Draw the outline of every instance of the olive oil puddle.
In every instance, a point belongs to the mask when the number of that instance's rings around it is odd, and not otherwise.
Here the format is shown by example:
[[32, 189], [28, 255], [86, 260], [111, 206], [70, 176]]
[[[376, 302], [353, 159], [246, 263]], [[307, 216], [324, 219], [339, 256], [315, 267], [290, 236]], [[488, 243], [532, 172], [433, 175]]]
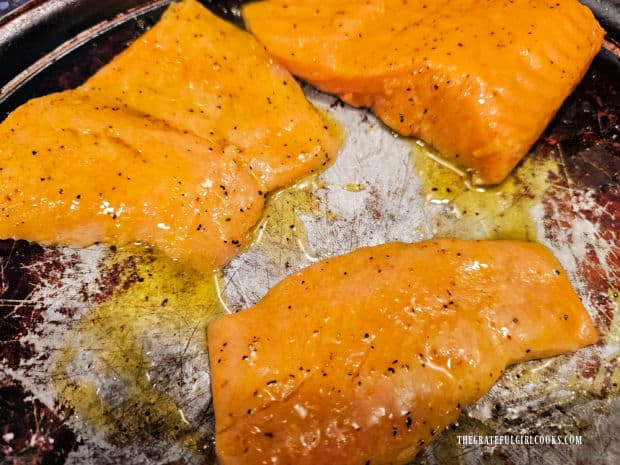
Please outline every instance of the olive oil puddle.
[[115, 290], [109, 299], [91, 310], [69, 333], [56, 361], [52, 374], [59, 403], [73, 407], [75, 417], [114, 444], [127, 445], [140, 441], [146, 444], [154, 440], [167, 444], [180, 446], [191, 453], [209, 457], [213, 457], [212, 422], [206, 421], [210, 392], [206, 351], [206, 325], [225, 311], [218, 290], [219, 275], [201, 273], [168, 258], [164, 254], [142, 245], [133, 245], [111, 251], [101, 264], [100, 274], [104, 279], [113, 279], [110, 284]]
[[[58, 355], [52, 373], [58, 402], [73, 409], [75, 418], [86, 428], [117, 445], [135, 445], [136, 440], [148, 446], [155, 442], [179, 446], [207, 463], [214, 463], [213, 419], [211, 411], [197, 421], [188, 415], [182, 399], [190, 396], [174, 396], [169, 394], [170, 385], [183, 381], [194, 396], [197, 388], [202, 390], [203, 397], [189, 400], [207, 406], [211, 395], [207, 356], [206, 328], [209, 322], [229, 311], [223, 295], [224, 282], [221, 273], [201, 273], [146, 245], [137, 244], [120, 248], [112, 247], [100, 266], [99, 274], [114, 290], [111, 297], [95, 307], [73, 327]], [[250, 234], [248, 249], [260, 250], [268, 256], [285, 260], [293, 266], [305, 261], [315, 261], [308, 245], [302, 214], [315, 215], [322, 211], [315, 191], [324, 187], [317, 173], [293, 185], [270, 194], [261, 219]], [[180, 360], [188, 355], [182, 353], [191, 343], [195, 363], [203, 361], [201, 379], [182, 379], [185, 371], [195, 367], [182, 368]], [[175, 351], [165, 360], [155, 360], [157, 353]], [[157, 348], [158, 343], [169, 345], [168, 349]]]
[[[419, 454], [414, 463], [419, 464], [425, 463], [428, 456], [441, 463], [460, 465], [469, 461], [464, 456], [475, 449], [464, 447], [457, 441], [461, 435], [490, 436], [501, 434], [529, 434], [533, 431], [523, 431], [520, 420], [529, 426], [535, 414], [537, 427], [558, 434], [582, 434], [592, 428], [591, 418], [579, 414], [582, 410], [578, 406], [600, 401], [596, 408], [606, 408], [601, 401], [620, 394], [620, 370], [617, 351], [598, 355], [599, 349], [595, 347], [583, 351], [582, 356], [572, 354], [520, 363], [508, 368], [491, 393], [467, 408], [460, 417], [457, 424], [447, 428], [425, 453]], [[414, 167], [420, 178], [435, 236], [468, 239], [508, 239], [537, 241], [537, 225], [531, 213], [534, 207], [541, 205], [550, 185], [548, 179], [550, 174], [558, 174], [560, 170], [555, 157], [545, 157], [532, 153], [525, 157], [501, 185], [483, 188], [472, 186], [464, 173], [438, 161], [436, 153], [420, 140], [411, 143]], [[607, 347], [620, 347], [620, 323], [618, 290], [610, 289], [609, 297], [616, 307], [614, 320], [606, 333], [602, 335], [602, 344]], [[484, 454], [487, 461], [503, 463], [502, 448], [478, 446], [474, 453]], [[581, 365], [592, 363], [594, 359], [598, 365], [590, 372]]]
[[359, 183], [348, 183], [343, 185], [342, 188], [347, 191], [350, 192], [360, 192], [365, 190], [366, 188], [365, 184], [361, 183], [357, 182]]
[[531, 208], [540, 203], [545, 192], [549, 186], [547, 180], [549, 172], [558, 172], [557, 162], [551, 157], [542, 159], [530, 153], [513, 171], [503, 183], [497, 186], [483, 187], [472, 186], [463, 174], [442, 163], [437, 163], [437, 156], [427, 145], [420, 141], [416, 141], [411, 144], [413, 162], [423, 184], [423, 193], [428, 204], [438, 212], [432, 218], [433, 235], [440, 237], [453, 237], [463, 239], [506, 239], [536, 241], [537, 237], [537, 227], [530, 214]]
[[[94, 308], [74, 326], [58, 356], [52, 373], [58, 401], [73, 408], [75, 417], [114, 444], [129, 445], [139, 441], [146, 445], [155, 442], [179, 446], [209, 463], [216, 461], [213, 448], [214, 422], [209, 406], [211, 396], [207, 354], [206, 329], [209, 322], [229, 311], [223, 295], [223, 278], [221, 273], [211, 274], [201, 273], [173, 260], [149, 246], [138, 244], [121, 248], [112, 248], [100, 267], [100, 276], [113, 291], [111, 298]], [[292, 264], [314, 259], [309, 251], [305, 229], [300, 215], [319, 212], [319, 202], [314, 193], [322, 187], [318, 173], [269, 195], [260, 221], [250, 232], [247, 249], [261, 250], [271, 256], [283, 259]], [[329, 129], [342, 139], [344, 133], [339, 123], [326, 113], [320, 112]], [[177, 384], [183, 384], [176, 396], [169, 391]], [[190, 359], [187, 366], [183, 367], [183, 359]]]
[[[308, 243], [306, 230], [302, 219], [302, 215], [315, 216], [324, 214], [328, 216], [333, 215], [321, 206], [321, 200], [316, 196], [317, 191], [326, 187], [320, 179], [321, 174], [333, 164], [335, 157], [318, 171], [288, 186], [275, 191], [269, 194], [260, 220], [252, 229], [246, 250], [260, 251], [273, 262], [283, 264], [286, 269], [297, 264], [317, 261]], [[344, 145], [346, 136], [344, 126], [326, 110], [315, 107], [329, 132]]]
[[[547, 191], [553, 189], [548, 180], [550, 174], [558, 175], [560, 171], [557, 158], [533, 153], [528, 154], [501, 185], [481, 188], [471, 185], [464, 174], [442, 162], [437, 162], [438, 155], [422, 141], [416, 141], [411, 144], [413, 161], [423, 183], [423, 192], [428, 204], [436, 206], [436, 214], [432, 217], [434, 235], [472, 239], [509, 239], [537, 241], [537, 227], [531, 213], [533, 207], [541, 205]], [[508, 369], [503, 381], [518, 391], [529, 385], [537, 385], [536, 395], [541, 397], [550, 396], [563, 388], [575, 394], [572, 398], [561, 402], [563, 406], [593, 398], [599, 398], [620, 393], [620, 369], [617, 350], [595, 357], [599, 368], [585, 369], [578, 365], [592, 361], [577, 359], [570, 355], [520, 363]], [[617, 309], [612, 313], [616, 317], [608, 329], [601, 337], [603, 346], [620, 348], [620, 314], [618, 289], [609, 289], [608, 298]], [[579, 372], [589, 372], [589, 376], [580, 376]], [[583, 358], [589, 359], [587, 348]]]
[[277, 191], [268, 197], [263, 216], [257, 225], [253, 228], [250, 244], [251, 250], [259, 250], [275, 263], [284, 263], [286, 268], [297, 264], [317, 261], [308, 242], [305, 227], [302, 219], [302, 215], [318, 215], [324, 213], [321, 207], [320, 199], [316, 195], [316, 191], [325, 187], [318, 174], [314, 174], [291, 186]]

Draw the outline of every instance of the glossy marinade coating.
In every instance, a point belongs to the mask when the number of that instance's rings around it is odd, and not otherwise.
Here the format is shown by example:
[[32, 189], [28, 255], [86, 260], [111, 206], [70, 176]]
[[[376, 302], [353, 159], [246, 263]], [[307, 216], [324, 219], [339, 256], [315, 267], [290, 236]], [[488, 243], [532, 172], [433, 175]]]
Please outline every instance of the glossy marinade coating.
[[537, 139], [564, 100], [580, 80], [601, 45], [604, 32], [588, 9], [575, 0], [516, 0], [512, 1], [444, 0], [419, 1], [391, 0], [342, 1], [338, 0], [270, 0], [248, 4], [242, 12], [247, 26], [267, 48], [294, 74], [356, 106], [370, 107], [386, 124], [401, 134], [417, 136], [434, 146], [450, 161], [472, 172], [476, 184], [494, 184], [502, 181]]
[[31, 100], [10, 114], [0, 125], [0, 238], [19, 238], [47, 244], [86, 246], [99, 241], [120, 244], [136, 241], [148, 242], [198, 268], [208, 270], [222, 266], [240, 250], [251, 227], [259, 220], [266, 193], [321, 168], [337, 152], [340, 142], [306, 98], [293, 78], [264, 51], [251, 35], [216, 17], [194, 0], [187, 0], [169, 7], [160, 22], [79, 88]]
[[216, 421], [216, 448], [221, 465], [252, 465], [272, 463], [283, 465], [325, 464], [352, 465], [406, 464], [446, 426], [457, 419], [463, 407], [483, 396], [511, 363], [573, 351], [598, 340], [596, 329], [557, 261], [542, 245], [513, 241], [469, 241], [442, 239], [415, 244], [392, 243], [360, 250], [315, 264], [281, 281], [255, 307], [218, 319], [209, 326], [208, 339]]

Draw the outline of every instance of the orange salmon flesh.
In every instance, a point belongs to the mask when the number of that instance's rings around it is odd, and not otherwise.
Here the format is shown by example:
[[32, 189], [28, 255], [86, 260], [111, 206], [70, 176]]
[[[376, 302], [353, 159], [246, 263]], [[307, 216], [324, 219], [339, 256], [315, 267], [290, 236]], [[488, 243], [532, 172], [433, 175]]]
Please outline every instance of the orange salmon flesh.
[[255, 307], [218, 319], [207, 328], [216, 424], [216, 449], [220, 465], [318, 465], [406, 464], [448, 425], [456, 420], [464, 407], [486, 393], [510, 363], [570, 352], [597, 341], [598, 333], [556, 259], [542, 245], [513, 241], [469, 241], [442, 239], [415, 244], [394, 243], [368, 248], [317, 263], [279, 282]]
[[0, 210], [0, 238], [19, 238], [46, 244], [90, 245], [98, 241], [122, 245], [134, 241], [145, 241], [198, 268], [208, 270], [222, 266], [241, 250], [251, 228], [260, 218], [266, 193], [318, 170], [336, 154], [341, 142], [307, 100], [295, 80], [279, 65], [275, 63], [252, 36], [214, 15], [194, 0], [187, 0], [169, 7], [160, 22], [79, 88], [31, 100], [10, 114], [0, 125]]
[[249, 4], [242, 9], [246, 25], [275, 57], [293, 73], [324, 91], [336, 94], [351, 105], [371, 108], [384, 123], [402, 135], [418, 137], [431, 144], [450, 162], [469, 171], [475, 184], [495, 184], [502, 181], [535, 142], [565, 99], [581, 79], [601, 45], [604, 32], [588, 9], [576, 0], [515, 0], [511, 1], [447, 0], [416, 1], [394, 0], [343, 1], [339, 0], [269, 0]]

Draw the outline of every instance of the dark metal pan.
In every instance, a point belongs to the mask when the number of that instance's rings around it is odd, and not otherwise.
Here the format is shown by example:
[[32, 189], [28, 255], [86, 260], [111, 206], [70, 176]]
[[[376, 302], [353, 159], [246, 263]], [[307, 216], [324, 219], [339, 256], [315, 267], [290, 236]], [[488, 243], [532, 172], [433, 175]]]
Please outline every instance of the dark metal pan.
[[[511, 367], [491, 393], [465, 411], [458, 422], [418, 456], [416, 464], [509, 464], [544, 463], [555, 465], [619, 463], [620, 404], [618, 372], [620, 260], [620, 61], [616, 48], [620, 40], [620, 4], [616, 1], [586, 0], [608, 32], [607, 43], [580, 84], [532, 150], [528, 163], [554, 166], [533, 181], [525, 169], [518, 169], [511, 179], [511, 191], [496, 190], [514, 211], [525, 206], [531, 211], [537, 238], [559, 257], [604, 336], [601, 343], [575, 355]], [[58, 386], [68, 381], [54, 369], [76, 330], [118, 291], [136, 288], [143, 256], [128, 256], [102, 245], [83, 250], [0, 240], [0, 464], [182, 464], [213, 463], [213, 425], [203, 336], [194, 338], [190, 325], [146, 336], [141, 342], [151, 345], [148, 389], [155, 400], [147, 423], [145, 409], [124, 412], [102, 426], [92, 425], [75, 405], [57, 403]], [[228, 302], [235, 310], [253, 303], [274, 282], [292, 269], [309, 263], [308, 252], [320, 258], [374, 242], [423, 239], [439, 220], [457, 233], [462, 223], [451, 217], [447, 205], [434, 203], [424, 196], [424, 182], [411, 167], [409, 141], [397, 140], [369, 114], [346, 106], [307, 87], [309, 98], [345, 124], [348, 141], [373, 150], [355, 156], [345, 148], [337, 167], [329, 168], [321, 177], [323, 187], [308, 191], [322, 208], [338, 213], [338, 220], [329, 220], [310, 208], [297, 219], [305, 225], [308, 237], [292, 246], [277, 234], [258, 244], [224, 270]], [[121, 51], [158, 19], [169, 0], [30, 0], [0, 18], [0, 119], [30, 98], [77, 86]], [[581, 438], [582, 445], [496, 446], [458, 444], [458, 436], [475, 434], [548, 435], [572, 434]], [[195, 440], [192, 447], [181, 446], [174, 428], [186, 428], [156, 406], [162, 394], [175, 400]], [[116, 395], [125, 389], [115, 376], [83, 366], [81, 376], [96, 376], [99, 387]], [[203, 1], [214, 12], [239, 24], [239, 1]], [[297, 214], [275, 198], [270, 201], [273, 217], [289, 218]], [[350, 172], [367, 185], [366, 191], [355, 193], [337, 188], [351, 181]], [[143, 304], [135, 318], [156, 318], [161, 312]], [[480, 219], [480, 227], [500, 228], [503, 223], [493, 217]], [[276, 247], [279, 259], [265, 260], [261, 255], [265, 247]], [[420, 214], [406, 207], [409, 203], [421, 211], [427, 223], [415, 223]], [[541, 189], [535, 203], [526, 203], [533, 195], [534, 185]], [[193, 275], [188, 272], [179, 278], [190, 282]], [[363, 160], [377, 161], [363, 168]]]

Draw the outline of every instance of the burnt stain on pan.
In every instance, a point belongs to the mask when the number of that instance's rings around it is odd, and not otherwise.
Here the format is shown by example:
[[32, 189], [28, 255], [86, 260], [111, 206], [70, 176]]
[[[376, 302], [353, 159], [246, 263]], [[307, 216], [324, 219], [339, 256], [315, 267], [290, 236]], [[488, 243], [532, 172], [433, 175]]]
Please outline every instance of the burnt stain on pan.
[[[609, 290], [610, 283], [616, 290], [620, 288], [620, 252], [618, 248], [620, 229], [620, 90], [618, 86], [618, 69], [617, 58], [599, 56], [594, 62], [584, 79], [562, 108], [538, 144], [535, 156], [558, 158], [560, 171], [549, 174], [549, 189], [543, 202], [547, 237], [551, 242], [563, 240], [558, 235], [568, 226], [584, 221], [591, 224], [597, 235], [597, 239], [611, 245], [612, 250], [605, 255], [609, 277], [601, 270], [601, 251], [591, 247], [586, 247], [587, 260], [583, 260], [578, 273], [587, 281], [588, 291], [597, 311], [596, 319], [601, 329], [608, 329], [614, 317], [615, 304]], [[563, 217], [562, 224], [557, 224], [559, 216]]]
[[12, 368], [18, 366], [21, 358], [28, 358], [35, 355], [32, 345], [23, 343], [19, 340], [30, 331], [34, 330], [41, 320], [41, 310], [30, 300], [30, 296], [38, 282], [39, 277], [29, 266], [39, 261], [44, 253], [43, 248], [35, 244], [24, 241], [5, 240], [0, 242], [0, 359], [3, 365]]
[[[620, 225], [620, 106], [617, 62], [599, 57], [595, 61], [582, 82], [560, 110], [535, 148], [532, 157], [557, 157], [561, 170], [548, 173], [549, 188], [543, 200], [546, 240], [557, 244], [566, 239], [559, 233], [569, 229], [578, 220], [594, 225], [602, 240], [612, 245], [619, 243]], [[37, 331], [46, 309], [29, 300], [32, 291], [44, 284], [44, 279], [56, 279], [58, 268], [68, 265], [58, 259], [58, 250], [23, 241], [4, 240], [0, 245], [0, 463], [39, 464], [63, 464], [69, 453], [81, 444], [65, 423], [73, 412], [64, 407], [46, 406], [7, 373], [4, 367], [15, 369], [22, 361], [50, 355], [36, 352], [36, 348], [23, 340], [25, 335]], [[126, 47], [157, 20], [163, 9], [159, 9], [94, 38], [43, 70], [0, 104], [0, 118], [30, 98], [77, 86]], [[595, 313], [596, 323], [604, 331], [611, 326], [618, 300], [609, 289], [610, 283], [620, 289], [620, 253], [608, 256], [607, 276], [602, 276], [602, 264], [596, 250], [590, 247], [585, 252], [587, 259], [581, 261], [576, 273], [585, 281]], [[125, 257], [98, 277], [98, 292], [83, 290], [84, 300], [96, 304], [103, 302], [119, 289], [127, 289], [143, 279], [133, 257]], [[426, 456], [432, 464], [446, 454], [444, 463], [462, 463], [455, 437], [463, 432], [462, 428], [445, 432], [441, 440], [419, 456], [417, 463], [424, 463]], [[616, 365], [602, 367], [600, 356], [595, 355], [578, 361], [577, 370], [583, 378], [591, 379], [604, 369], [601, 396], [618, 391], [612, 377]], [[207, 7], [239, 24], [238, 7], [244, 2], [207, 1]], [[475, 463], [516, 463], [498, 450]], [[488, 425], [477, 423], [470, 429], [487, 434], [496, 433]], [[573, 413], [563, 413], [555, 407], [544, 415], [568, 417]], [[205, 422], [213, 421], [210, 409], [201, 416]], [[372, 213], [378, 221], [382, 218], [382, 212], [375, 208]], [[503, 406], [492, 415], [502, 417], [505, 410]], [[464, 415], [460, 423], [476, 422]], [[186, 462], [180, 459], [169, 464], [180, 465]], [[112, 247], [107, 254], [114, 256], [117, 251]], [[513, 420], [517, 427], [522, 420], [518, 418]], [[460, 454], [471, 452], [464, 448]], [[520, 375], [520, 368], [512, 376]]]
[[47, 406], [10, 375], [6, 369], [16, 369], [24, 362], [35, 359], [45, 361], [51, 354], [39, 351], [32, 343], [24, 341], [25, 336], [38, 331], [47, 310], [33, 295], [37, 289], [44, 285], [48, 278], [59, 275], [54, 271], [60, 271], [67, 263], [61, 265], [57, 248], [44, 248], [37, 244], [21, 240], [0, 240], [0, 463], [32, 465], [55, 465], [64, 463], [68, 453], [78, 445], [75, 433], [63, 423], [72, 415], [70, 409], [60, 406]]
[[137, 261], [140, 260], [143, 264], [148, 265], [156, 260], [155, 256], [147, 252], [141, 255], [139, 259], [134, 255], [121, 253], [117, 254], [118, 248], [113, 245], [109, 247], [106, 255], [110, 258], [110, 266], [100, 268], [99, 287], [99, 292], [95, 297], [95, 303], [102, 303], [111, 296], [118, 290], [128, 290], [133, 284], [143, 282], [144, 278], [139, 270]]
[[547, 129], [540, 148], [543, 152], [560, 147], [565, 155], [565, 167], [568, 180], [577, 188], [598, 191], [611, 200], [620, 193], [620, 91], [617, 84], [618, 67], [609, 61], [598, 58], [582, 82], [565, 104], [560, 113]]
[[2, 437], [0, 441], [0, 463], [7, 464], [34, 465], [59, 465], [65, 463], [66, 456], [79, 444], [75, 434], [63, 424], [70, 412], [63, 408], [51, 410], [18, 383], [14, 382], [0, 387], [0, 432]]

